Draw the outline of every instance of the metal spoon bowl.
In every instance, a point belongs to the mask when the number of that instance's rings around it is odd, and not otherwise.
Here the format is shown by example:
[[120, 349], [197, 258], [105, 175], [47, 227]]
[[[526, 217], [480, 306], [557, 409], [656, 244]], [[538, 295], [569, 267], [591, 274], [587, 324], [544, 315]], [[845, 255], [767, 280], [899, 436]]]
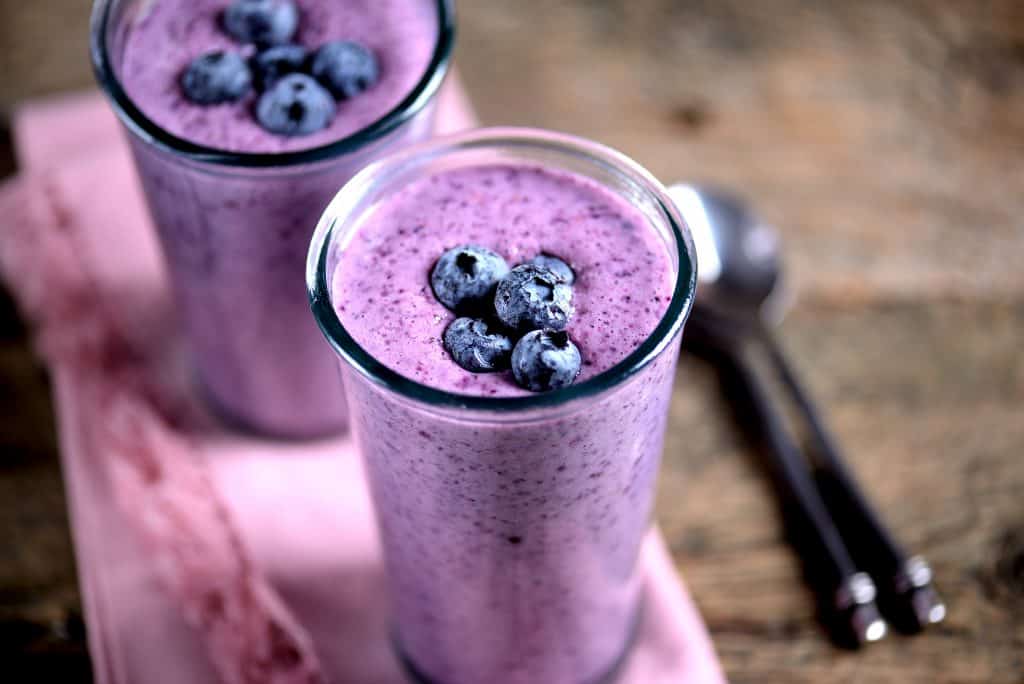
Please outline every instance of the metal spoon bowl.
[[693, 236], [698, 255], [698, 278], [700, 293], [694, 306], [739, 320], [748, 321], [759, 318], [771, 323], [779, 322], [789, 303], [788, 290], [784, 285], [780, 240], [776, 231], [757, 217], [746, 204], [726, 191], [717, 188], [677, 184], [667, 189], [682, 213]]

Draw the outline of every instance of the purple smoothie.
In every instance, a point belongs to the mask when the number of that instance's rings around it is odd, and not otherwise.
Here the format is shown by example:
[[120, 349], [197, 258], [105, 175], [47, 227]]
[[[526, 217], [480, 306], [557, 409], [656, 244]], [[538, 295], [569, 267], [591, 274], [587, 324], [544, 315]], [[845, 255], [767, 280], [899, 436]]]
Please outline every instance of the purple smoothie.
[[674, 278], [664, 244], [645, 227], [645, 215], [591, 181], [534, 167], [491, 166], [462, 169], [428, 177], [401, 190], [372, 216], [347, 247], [336, 274], [334, 296], [341, 321], [368, 352], [390, 368], [425, 385], [455, 393], [485, 396], [507, 396], [528, 393], [516, 386], [509, 373], [474, 374], [453, 363], [441, 343], [442, 333], [455, 316], [433, 296], [427, 275], [438, 257], [450, 247], [469, 244], [487, 247], [502, 255], [511, 266], [545, 252], [570, 263], [577, 276], [573, 287], [575, 312], [567, 329], [584, 357], [580, 381], [607, 370], [630, 354], [653, 331], [672, 297]]
[[[229, 0], [114, 0], [98, 4], [98, 15], [107, 17], [101, 45], [109, 64], [99, 63], [100, 75], [124, 90], [110, 92], [132, 135], [130, 141], [145, 194], [159, 232], [201, 385], [219, 412], [244, 428], [276, 436], [305, 438], [334, 433], [346, 427], [346, 413], [334, 362], [311, 319], [302, 281], [304, 257], [315, 222], [332, 195], [362, 166], [395, 147], [430, 136], [433, 129], [433, 102], [439, 80], [424, 88], [425, 98], [387, 131], [335, 151], [314, 150], [308, 157], [281, 158], [273, 154], [321, 147], [360, 132], [390, 115], [411, 92], [426, 83], [434, 54], [446, 54], [452, 36], [441, 28], [439, 4], [433, 0], [297, 0], [301, 16], [296, 41], [313, 48], [326, 41], [346, 39], [360, 42], [374, 51], [382, 67], [379, 82], [358, 96], [339, 102], [337, 115], [329, 127], [311, 135], [287, 138], [263, 130], [253, 116], [254, 93], [235, 103], [203, 107], [185, 99], [178, 78], [192, 58], [218, 48], [252, 53], [254, 47], [238, 45], [220, 29], [219, 16]], [[442, 74], [448, 63], [443, 57], [435, 68]], [[273, 153], [256, 161], [248, 153]], [[206, 146], [199, 153], [189, 145]]]
[[382, 69], [379, 83], [359, 96], [340, 102], [337, 115], [330, 127], [308, 136], [283, 137], [263, 130], [251, 113], [256, 98], [253, 92], [239, 102], [214, 106], [197, 106], [184, 97], [177, 82], [183, 69], [196, 56], [214, 50], [240, 51], [249, 56], [256, 50], [251, 46], [242, 47], [220, 28], [220, 16], [228, 0], [158, 0], [140, 12], [125, 43], [121, 77], [128, 95], [154, 122], [172, 134], [209, 147], [238, 152], [282, 152], [317, 147], [345, 137], [369, 125], [399, 104], [412, 90], [425, 73], [437, 43], [437, 23], [435, 3], [418, 0], [296, 0], [301, 15], [295, 42], [311, 49], [331, 40], [350, 40], [369, 47], [376, 55]]
[[[649, 521], [678, 348], [678, 335], [649, 365], [607, 391], [552, 408], [509, 414], [436, 408], [401, 399], [343, 365], [353, 428], [367, 465], [380, 524], [394, 602], [397, 639], [405, 656], [424, 678], [443, 684], [592, 684], [610, 672], [628, 647], [641, 605], [642, 582], [636, 558]], [[465, 167], [424, 176], [387, 195], [339, 245], [331, 295], [339, 322], [362, 348], [390, 369], [431, 388], [480, 397], [523, 397], [509, 373], [473, 374], [458, 367], [443, 348], [440, 336], [454, 316], [435, 299], [428, 280], [434, 261], [449, 247], [473, 243], [495, 250], [514, 266], [542, 252], [565, 258], [576, 272], [575, 312], [567, 329], [584, 357], [579, 384], [611, 369], [649, 338], [665, 314], [676, 286], [677, 272], [665, 237], [654, 229], [649, 218], [624, 197], [585, 177], [535, 165], [502, 164]]]

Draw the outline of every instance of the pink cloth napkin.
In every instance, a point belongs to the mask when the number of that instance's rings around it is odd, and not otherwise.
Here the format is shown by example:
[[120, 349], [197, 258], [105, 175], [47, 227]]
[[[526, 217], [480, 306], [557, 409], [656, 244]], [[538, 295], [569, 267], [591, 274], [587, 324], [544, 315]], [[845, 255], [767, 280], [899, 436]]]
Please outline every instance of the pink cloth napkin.
[[[64, 469], [95, 675], [98, 684], [213, 684], [331, 682], [342, 684], [400, 684], [404, 680], [386, 637], [388, 608], [377, 537], [360, 461], [348, 438], [303, 445], [258, 441], [221, 429], [194, 395], [155, 239], [119, 127], [100, 96], [91, 94], [25, 105], [15, 116], [15, 135], [22, 175], [0, 188], [0, 271], [36, 331], [37, 349], [52, 371]], [[638, 644], [629, 658], [622, 681], [627, 684], [718, 684], [725, 681], [701, 619], [675, 572], [660, 534], [652, 530], [641, 555], [647, 575], [647, 607]], [[448, 131], [471, 125], [473, 114], [454, 80], [442, 98], [441, 126]]]

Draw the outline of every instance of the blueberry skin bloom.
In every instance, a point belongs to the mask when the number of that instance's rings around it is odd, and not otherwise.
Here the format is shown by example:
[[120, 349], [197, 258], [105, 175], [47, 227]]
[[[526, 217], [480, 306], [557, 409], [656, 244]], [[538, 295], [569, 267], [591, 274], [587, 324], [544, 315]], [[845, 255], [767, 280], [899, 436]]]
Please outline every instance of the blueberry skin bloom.
[[552, 270], [532, 264], [523, 264], [511, 270], [498, 284], [495, 297], [495, 310], [502, 323], [514, 330], [524, 331], [541, 329], [564, 330], [572, 313], [573, 288]]
[[537, 330], [529, 333], [519, 340], [512, 353], [511, 366], [516, 382], [525, 389], [535, 392], [546, 392], [572, 384], [580, 372], [581, 364], [581, 356], [579, 350], [565, 331]]
[[545, 253], [541, 253], [528, 262], [534, 265], [547, 268], [563, 279], [568, 285], [573, 285], [575, 281], [575, 274], [572, 268], [563, 260], [555, 256]]
[[369, 49], [359, 44], [347, 41], [334, 41], [325, 44], [318, 49], [312, 59], [311, 73], [339, 99], [351, 98], [370, 88], [379, 80], [380, 70], [377, 58]]
[[225, 32], [238, 41], [245, 44], [252, 43], [262, 46], [279, 45], [289, 43], [295, 35], [299, 22], [299, 13], [295, 4], [289, 0], [234, 0], [225, 10], [222, 17], [222, 24]]
[[443, 338], [444, 347], [459, 366], [466, 370], [478, 373], [500, 371], [508, 368], [513, 347], [512, 339], [498, 332], [492, 332], [486, 321], [464, 317], [452, 322], [445, 331]]
[[298, 136], [311, 134], [327, 127], [335, 117], [336, 105], [331, 95], [311, 77], [304, 74], [290, 74], [280, 79], [273, 87], [262, 95], [257, 104], [256, 113], [259, 123], [267, 130], [273, 133], [286, 136]]
[[237, 101], [248, 93], [252, 84], [252, 75], [244, 58], [237, 53], [216, 51], [199, 56], [191, 62], [181, 75], [180, 84], [185, 97], [196, 104], [211, 105]]
[[273, 86], [279, 79], [288, 74], [302, 72], [308, 63], [309, 54], [305, 47], [298, 45], [278, 45], [259, 52], [251, 58], [250, 62], [256, 87], [260, 90], [265, 90]]
[[486, 313], [497, 283], [510, 271], [503, 257], [489, 249], [475, 245], [464, 245], [447, 250], [438, 260], [432, 270], [430, 280], [433, 291], [438, 300], [449, 309], [461, 313], [481, 312]]

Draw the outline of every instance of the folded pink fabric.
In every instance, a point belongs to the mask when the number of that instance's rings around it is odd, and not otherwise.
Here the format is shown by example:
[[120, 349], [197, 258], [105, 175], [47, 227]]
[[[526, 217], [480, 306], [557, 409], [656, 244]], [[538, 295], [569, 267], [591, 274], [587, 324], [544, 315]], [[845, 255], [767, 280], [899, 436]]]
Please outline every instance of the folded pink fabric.
[[[279, 683], [398, 684], [404, 681], [387, 639], [388, 609], [376, 532], [360, 462], [348, 438], [303, 445], [259, 441], [228, 432], [206, 413], [192, 388], [155, 239], [117, 123], [97, 94], [25, 105], [15, 116], [15, 134], [22, 175], [0, 188], [0, 271], [36, 331], [37, 349], [52, 371], [66, 483], [96, 680], [100, 684], [204, 684]], [[625, 684], [717, 684], [725, 682], [703, 623], [675, 573], [660, 534], [652, 530], [641, 558], [647, 574], [647, 606], [639, 640], [622, 677]], [[440, 121], [446, 131], [471, 125], [473, 115], [454, 80], [443, 95]]]

